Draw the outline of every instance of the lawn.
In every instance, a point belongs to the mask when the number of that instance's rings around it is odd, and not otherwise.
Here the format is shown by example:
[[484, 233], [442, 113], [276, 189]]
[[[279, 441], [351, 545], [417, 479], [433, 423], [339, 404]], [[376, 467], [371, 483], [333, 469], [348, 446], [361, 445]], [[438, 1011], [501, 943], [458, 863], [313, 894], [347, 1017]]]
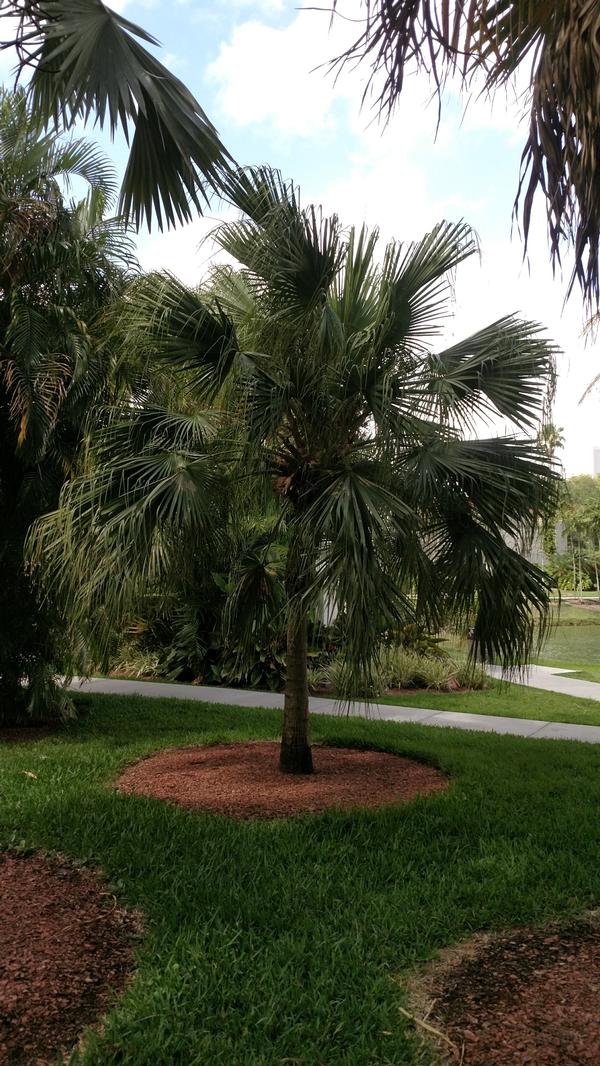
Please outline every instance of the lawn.
[[554, 666], [575, 672], [572, 676], [585, 680], [600, 682], [600, 612], [570, 604], [563, 604], [560, 609], [559, 622], [551, 631], [541, 651], [541, 656], [534, 661], [544, 665]]
[[573, 914], [600, 903], [597, 812], [600, 799], [600, 747], [565, 742], [531, 741], [414, 726], [319, 717], [314, 720], [315, 740], [415, 754], [438, 765], [452, 776], [450, 791], [387, 810], [305, 817], [285, 822], [236, 823], [221, 817], [186, 812], [147, 799], [116, 795], [110, 783], [122, 766], [143, 754], [168, 746], [277, 736], [279, 712], [130, 697], [77, 697], [83, 717], [63, 734], [34, 744], [0, 746], [0, 845], [50, 848], [102, 867], [119, 902], [144, 910], [148, 935], [139, 953], [137, 978], [76, 1061], [91, 1066], [275, 1066], [286, 1062], [311, 1066], [425, 1066], [433, 1061], [398, 1008], [404, 1004], [403, 977], [414, 965], [476, 930], [544, 922], [554, 916]]
[[577, 697], [571, 697], [514, 683], [500, 682], [490, 678], [490, 688], [479, 691], [440, 693], [429, 691], [379, 698], [379, 703], [428, 708], [435, 710], [454, 711], [469, 713], [600, 726], [600, 701]]
[[[556, 609], [555, 622], [538, 656], [533, 659], [533, 663], [555, 667], [574, 672], [570, 675], [579, 679], [600, 683], [600, 612], [567, 603]], [[468, 642], [450, 634], [443, 646], [449, 653], [464, 656], [468, 650]], [[560, 720], [586, 723], [591, 722], [584, 706], [572, 710], [584, 716], [557, 719], [548, 714], [543, 716], [552, 720]], [[503, 714], [520, 717], [540, 717], [542, 715], [498, 710], [486, 710], [487, 703], [485, 700], [480, 713]], [[473, 710], [470, 697], [466, 695], [466, 706], [451, 705], [442, 709]], [[519, 701], [518, 694], [511, 692], [508, 701], [510, 706]], [[497, 703], [490, 692], [490, 702], [493, 707]], [[587, 701], [575, 701], [581, 705]], [[435, 703], [435, 707], [443, 705]]]

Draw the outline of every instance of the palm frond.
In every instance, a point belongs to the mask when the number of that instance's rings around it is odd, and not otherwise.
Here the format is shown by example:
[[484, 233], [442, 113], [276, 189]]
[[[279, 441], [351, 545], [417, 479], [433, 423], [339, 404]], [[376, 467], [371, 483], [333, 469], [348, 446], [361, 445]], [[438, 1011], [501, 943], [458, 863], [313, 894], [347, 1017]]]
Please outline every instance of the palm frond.
[[231, 160], [206, 114], [186, 87], [139, 42], [157, 44], [150, 35], [97, 0], [29, 0], [23, 4], [15, 2], [6, 5], [6, 13], [20, 18], [16, 42], [21, 70], [32, 69], [30, 88], [33, 109], [45, 120], [67, 128], [93, 115], [101, 128], [107, 124], [112, 135], [121, 128], [128, 138], [133, 125], [133, 137], [121, 195], [121, 211], [139, 226], [144, 219], [150, 225], [154, 216], [160, 228], [192, 219], [194, 209], [200, 211], [210, 191], [219, 187], [223, 170], [227, 168]]
[[433, 399], [435, 413], [444, 418], [455, 417], [468, 424], [476, 417], [501, 415], [523, 428], [531, 428], [538, 423], [548, 389], [552, 384], [557, 348], [547, 340], [541, 326], [508, 315], [442, 352], [428, 357], [428, 376], [424, 378], [423, 385]]
[[512, 0], [365, 0], [365, 17], [360, 34], [352, 46], [332, 63], [334, 68], [363, 61], [370, 69], [369, 88], [375, 87], [380, 110], [390, 112], [402, 93], [406, 70], [414, 64], [430, 73], [440, 97], [449, 76], [457, 75], [467, 89], [480, 73], [488, 93], [505, 84], [525, 61], [531, 64], [531, 83], [529, 127], [523, 153], [515, 210], [521, 208], [526, 248], [529, 235], [534, 201], [538, 192], [545, 200], [552, 265], [559, 266], [563, 245], [572, 245], [576, 263], [567, 290], [567, 296], [578, 281], [587, 304], [597, 306], [600, 299], [599, 253], [600, 201], [597, 179], [597, 157], [600, 140], [600, 110], [597, 87], [600, 76], [600, 55], [597, 45], [600, 17], [597, 5], [586, 0], [537, 0], [534, 4]]
[[208, 301], [169, 273], [147, 275], [134, 282], [121, 309], [118, 329], [147, 357], [158, 359], [165, 365], [188, 373], [191, 386], [206, 398], [214, 398], [232, 370], [239, 348], [234, 325], [215, 300]]
[[229, 176], [225, 196], [244, 212], [240, 222], [222, 224], [212, 234], [214, 240], [256, 278], [260, 288], [266, 286], [273, 302], [272, 314], [294, 316], [323, 303], [331, 285], [341, 266], [345, 251], [340, 239], [340, 227], [336, 215], [328, 218], [314, 205], [301, 209], [297, 190], [291, 182], [285, 182], [279, 172], [264, 167], [241, 170]]
[[464, 222], [453, 223], [441, 222], [420, 241], [406, 247], [393, 242], [387, 246], [379, 285], [380, 292], [377, 325], [378, 336], [377, 343], [381, 349], [409, 344], [414, 351], [424, 351], [428, 340], [440, 332], [440, 323], [446, 313], [453, 273], [460, 264], [477, 251], [477, 243], [471, 228]]

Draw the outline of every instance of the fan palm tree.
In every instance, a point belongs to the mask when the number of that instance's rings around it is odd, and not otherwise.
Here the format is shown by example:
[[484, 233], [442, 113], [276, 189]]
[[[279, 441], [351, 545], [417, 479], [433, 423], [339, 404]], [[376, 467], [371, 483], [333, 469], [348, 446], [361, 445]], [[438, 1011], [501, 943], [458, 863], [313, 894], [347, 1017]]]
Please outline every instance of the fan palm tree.
[[92, 115], [101, 128], [107, 123], [112, 136], [119, 127], [129, 139], [133, 127], [129, 157], [122, 188], [121, 213], [139, 224], [144, 219], [150, 224], [154, 216], [160, 228], [191, 219], [195, 210], [200, 211], [210, 191], [219, 188], [221, 171], [229, 166], [230, 158], [210, 120], [187, 88], [139, 43], [158, 44], [146, 31], [114, 12], [99, 0], [1, 0], [0, 13], [6, 27], [0, 49], [16, 49], [18, 75], [30, 74], [29, 92], [33, 113], [57, 128], [68, 130], [79, 120], [87, 121]]
[[[74, 468], [81, 445], [84, 414], [91, 401], [104, 395], [113, 370], [110, 351], [97, 345], [94, 335], [99, 315], [120, 292], [134, 255], [122, 221], [103, 217], [115, 194], [115, 177], [109, 165], [95, 147], [80, 139], [63, 143], [43, 132], [32, 118], [23, 92], [0, 94], [0, 627], [0, 720], [10, 720], [22, 714], [48, 715], [51, 703], [65, 707], [52, 681], [61, 629], [51, 610], [40, 606], [23, 565], [23, 544], [30, 523], [43, 511], [56, 505], [61, 485]], [[66, 202], [65, 185], [75, 176], [88, 182], [89, 196], [79, 203]]]
[[[508, 82], [524, 63], [531, 64], [529, 132], [524, 146], [516, 207], [522, 199], [522, 216], [526, 243], [530, 227], [533, 201], [538, 190], [545, 198], [552, 263], [559, 264], [563, 241], [572, 243], [576, 263], [567, 292], [578, 280], [586, 301], [597, 306], [600, 298], [599, 258], [600, 190], [597, 175], [597, 157], [600, 144], [600, 104], [597, 87], [600, 80], [600, 7], [585, 0], [442, 0], [365, 0], [365, 21], [356, 42], [334, 65], [364, 61], [371, 68], [371, 81], [383, 110], [390, 110], [401, 96], [406, 70], [415, 64], [432, 75], [439, 94], [449, 76], [457, 76], [467, 88], [476, 76], [482, 76], [488, 93]], [[343, 14], [343, 3], [339, 0], [333, 5]]]
[[[453, 272], [476, 248], [468, 226], [442, 223], [415, 245], [389, 244], [378, 259], [378, 233], [351, 230], [344, 236], [335, 217], [323, 218], [316, 207], [301, 208], [297, 190], [270, 170], [258, 169], [232, 177], [229, 194], [242, 210], [240, 221], [223, 224], [214, 235], [237, 267], [219, 267], [204, 292], [189, 289], [169, 274], [147, 275], [130, 289], [118, 319], [125, 345], [183, 382], [184, 407], [158, 406], [152, 396], [141, 396], [112, 416], [93, 444], [88, 473], [65, 488], [58, 511], [37, 524], [31, 550], [61, 602], [71, 604], [76, 625], [90, 618], [98, 641], [131, 611], [142, 591], [191, 558], [210, 561], [223, 528], [218, 517], [225, 484], [256, 495], [272, 493], [287, 533], [284, 609], [287, 627], [287, 673], [280, 765], [285, 772], [311, 772], [307, 690], [307, 619], [324, 597], [343, 620], [347, 691], [370, 677], [383, 628], [419, 621], [434, 628], [447, 614], [473, 626], [475, 651], [508, 667], [527, 661], [539, 620], [548, 617], [548, 577], [510, 546], [552, 505], [557, 478], [535, 435], [554, 352], [537, 325], [509, 316], [450, 346], [433, 351], [447, 308]], [[513, 436], [465, 437], [477, 424], [498, 414], [513, 421]]]

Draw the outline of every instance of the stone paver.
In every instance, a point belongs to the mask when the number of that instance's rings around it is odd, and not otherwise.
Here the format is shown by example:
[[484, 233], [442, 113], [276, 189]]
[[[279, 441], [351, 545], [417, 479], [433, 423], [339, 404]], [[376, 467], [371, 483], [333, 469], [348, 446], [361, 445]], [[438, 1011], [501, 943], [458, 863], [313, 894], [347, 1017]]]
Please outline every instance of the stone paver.
[[[402, 723], [412, 723], [542, 739], [568, 739], [600, 744], [600, 726], [589, 726], [505, 717], [482, 715], [382, 704], [366, 704], [357, 701], [344, 706], [344, 712], [356, 717], [365, 717]], [[202, 686], [101, 678], [81, 679], [75, 678], [70, 687], [75, 690], [94, 693], [144, 696], [154, 698], [174, 698], [250, 707], [283, 708], [283, 694]], [[309, 700], [311, 713], [336, 714], [336, 701], [314, 697]]]

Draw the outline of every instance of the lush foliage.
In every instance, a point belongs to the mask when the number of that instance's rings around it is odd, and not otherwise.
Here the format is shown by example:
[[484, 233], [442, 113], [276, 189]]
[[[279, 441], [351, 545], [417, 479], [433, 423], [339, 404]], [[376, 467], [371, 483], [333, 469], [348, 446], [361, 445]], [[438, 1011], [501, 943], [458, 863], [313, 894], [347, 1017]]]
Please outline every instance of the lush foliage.
[[361, 691], [348, 688], [343, 657], [335, 656], [323, 664], [309, 669], [309, 684], [312, 690], [319, 692], [324, 689], [345, 700], [357, 698], [379, 699], [389, 689], [423, 688], [441, 691], [454, 691], [458, 689], [482, 689], [487, 687], [488, 680], [483, 669], [472, 662], [452, 658], [448, 655], [430, 655], [400, 647], [387, 646], [378, 656], [371, 673], [370, 684]]
[[37, 744], [1, 746], [0, 847], [44, 847], [101, 867], [118, 901], [143, 910], [146, 934], [138, 955], [135, 979], [74, 1060], [87, 1066], [156, 1066], [157, 1062], [204, 1066], [279, 1066], [286, 1059], [360, 1066], [370, 1063], [415, 1066], [428, 1061], [422, 1042], [398, 1007], [406, 1004], [404, 978], [416, 964], [479, 930], [540, 922], [598, 905], [597, 815], [600, 798], [600, 749], [593, 745], [528, 740], [342, 718], [315, 718], [314, 731], [317, 741], [396, 751], [434, 761], [453, 776], [449, 792], [395, 808], [262, 823], [236, 823], [229, 819], [191, 814], [166, 804], [116, 794], [110, 784], [123, 765], [161, 747], [277, 737], [281, 713], [137, 698], [81, 699], [82, 718], [63, 734]]
[[592, 588], [596, 589], [600, 599], [600, 476], [593, 477], [582, 475], [568, 479], [561, 496], [557, 516], [566, 541], [566, 551], [550, 553], [548, 569], [559, 588], [572, 590], [579, 593]]
[[[23, 94], [0, 95], [0, 705], [0, 719], [25, 712], [45, 717], [55, 703], [65, 705], [51, 678], [62, 657], [62, 629], [55, 603], [40, 604], [23, 566], [23, 544], [29, 525], [41, 513], [56, 506], [61, 485], [74, 470], [82, 438], [82, 421], [91, 404], [107, 397], [106, 388], [113, 369], [107, 350], [98, 344], [98, 318], [123, 288], [125, 267], [132, 261], [131, 246], [119, 219], [103, 217], [115, 191], [112, 170], [95, 148], [83, 140], [62, 141], [42, 132], [29, 111]], [[88, 198], [78, 203], [65, 199], [65, 183], [74, 178], [87, 182]]]
[[[148, 590], [168, 585], [174, 574], [219, 556], [230, 517], [268, 506], [275, 517], [262, 554], [286, 531], [284, 605], [287, 626], [288, 724], [306, 714], [306, 622], [327, 604], [343, 628], [343, 650], [349, 688], [367, 685], [383, 630], [416, 622], [435, 632], [447, 614], [474, 628], [474, 647], [482, 657], [512, 664], [528, 658], [535, 636], [534, 611], [543, 622], [548, 606], [548, 578], [510, 545], [533, 531], [554, 500], [557, 477], [535, 438], [554, 355], [539, 326], [508, 317], [441, 351], [431, 351], [449, 302], [451, 273], [477, 248], [468, 226], [441, 224], [416, 245], [389, 244], [379, 258], [376, 233], [341, 231], [337, 218], [323, 218], [316, 207], [301, 208], [296, 189], [270, 170], [255, 170], [232, 177], [227, 196], [242, 210], [241, 220], [221, 225], [215, 237], [239, 266], [218, 268], [206, 292], [191, 291], [169, 275], [150, 275], [132, 286], [117, 321], [125, 349], [156, 370], [156, 381], [111, 414], [93, 437], [88, 474], [66, 487], [59, 511], [38, 526], [34, 550], [80, 627], [94, 618], [93, 637], [100, 650], [110, 645], [116, 623], [125, 621]], [[243, 564], [234, 614], [252, 640], [266, 617], [274, 586], [264, 564], [260, 573], [261, 596], [241, 594], [256, 588], [253, 565], [246, 583]], [[467, 439], [473, 420], [499, 415], [512, 419], [515, 436]]]

